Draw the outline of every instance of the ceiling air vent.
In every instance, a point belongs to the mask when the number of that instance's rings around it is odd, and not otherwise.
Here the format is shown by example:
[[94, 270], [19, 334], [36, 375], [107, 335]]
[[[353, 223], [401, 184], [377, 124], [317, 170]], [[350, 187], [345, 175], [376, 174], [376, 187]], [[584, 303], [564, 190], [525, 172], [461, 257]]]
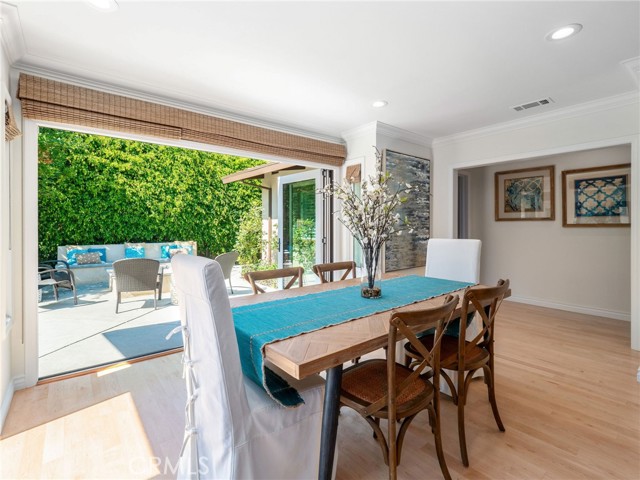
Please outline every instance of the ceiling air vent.
[[521, 111], [528, 110], [528, 109], [540, 106], [549, 104], [555, 102], [549, 97], [543, 99], [525, 103], [523, 104], [511, 107], [513, 109], [516, 111]]

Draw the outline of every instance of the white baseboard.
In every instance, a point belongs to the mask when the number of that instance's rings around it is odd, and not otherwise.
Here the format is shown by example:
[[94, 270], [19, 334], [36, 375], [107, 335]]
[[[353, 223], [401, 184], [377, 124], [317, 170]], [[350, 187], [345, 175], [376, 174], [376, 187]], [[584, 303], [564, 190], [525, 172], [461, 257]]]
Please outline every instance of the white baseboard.
[[14, 380], [9, 381], [7, 389], [2, 399], [2, 402], [0, 408], [0, 432], [2, 432], [3, 426], [11, 404], [14, 392]]
[[26, 383], [26, 379], [25, 375], [18, 375], [13, 378], [13, 382], [14, 390], [15, 391], [23, 389], [27, 387]]
[[631, 320], [631, 313], [613, 311], [590, 307], [586, 307], [559, 303], [517, 296], [513, 296], [506, 299], [509, 301], [543, 307], [573, 312], [588, 315], [603, 317], [630, 322]]

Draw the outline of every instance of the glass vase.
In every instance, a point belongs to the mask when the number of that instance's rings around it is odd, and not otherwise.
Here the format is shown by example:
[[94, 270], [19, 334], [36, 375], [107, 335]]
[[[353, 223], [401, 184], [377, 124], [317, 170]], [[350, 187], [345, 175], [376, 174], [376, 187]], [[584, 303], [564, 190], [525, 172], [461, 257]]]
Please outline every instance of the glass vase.
[[380, 298], [382, 295], [382, 277], [381, 273], [382, 269], [380, 252], [375, 253], [364, 248], [362, 253], [363, 263], [361, 271], [361, 296], [365, 298], [372, 299]]

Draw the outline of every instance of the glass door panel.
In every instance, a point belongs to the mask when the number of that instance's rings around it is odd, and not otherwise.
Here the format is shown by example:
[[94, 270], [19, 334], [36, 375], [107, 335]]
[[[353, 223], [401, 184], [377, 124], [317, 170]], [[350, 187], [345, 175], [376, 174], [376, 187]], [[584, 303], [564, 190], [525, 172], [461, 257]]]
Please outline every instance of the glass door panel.
[[304, 172], [306, 173], [282, 177], [279, 182], [279, 235], [280, 241], [279, 264], [281, 268], [300, 266], [305, 269], [304, 284], [318, 283], [318, 279], [312, 271], [312, 266], [321, 261], [322, 242], [321, 223], [321, 195], [316, 193], [317, 188], [321, 185], [318, 172]]

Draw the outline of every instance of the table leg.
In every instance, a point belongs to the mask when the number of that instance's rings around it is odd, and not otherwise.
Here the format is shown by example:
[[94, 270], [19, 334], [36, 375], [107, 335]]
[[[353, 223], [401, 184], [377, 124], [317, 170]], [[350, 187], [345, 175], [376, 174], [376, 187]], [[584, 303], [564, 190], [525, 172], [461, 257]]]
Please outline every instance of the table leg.
[[330, 480], [332, 476], [337, 433], [338, 419], [340, 406], [339, 403], [343, 366], [341, 364], [328, 370], [326, 378], [323, 411], [321, 442], [319, 465], [319, 472], [318, 476], [319, 480]]

